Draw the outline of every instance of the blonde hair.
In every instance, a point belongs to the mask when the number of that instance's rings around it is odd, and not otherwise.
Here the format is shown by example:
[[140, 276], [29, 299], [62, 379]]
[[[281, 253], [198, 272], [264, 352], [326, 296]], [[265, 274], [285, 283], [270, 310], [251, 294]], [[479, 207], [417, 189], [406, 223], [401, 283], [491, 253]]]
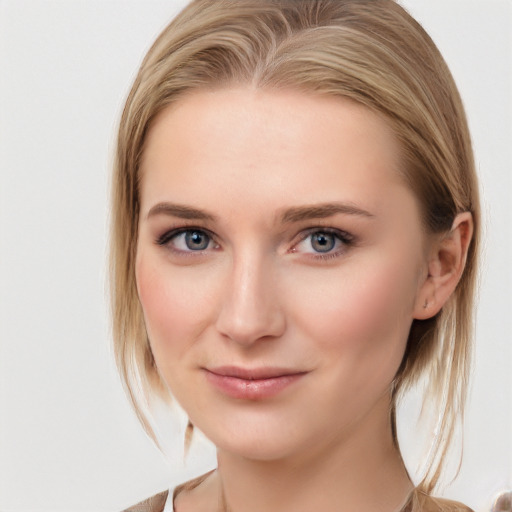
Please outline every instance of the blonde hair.
[[478, 191], [470, 139], [464, 110], [455, 83], [438, 49], [423, 29], [405, 10], [392, 0], [195, 0], [186, 7], [159, 36], [144, 59], [127, 100], [120, 123], [113, 181], [111, 271], [113, 326], [116, 360], [130, 398], [145, 429], [152, 435], [151, 426], [146, 414], [149, 397], [157, 391], [165, 392], [150, 349], [137, 292], [134, 267], [139, 212], [138, 171], [146, 133], [157, 113], [191, 90], [249, 83], [252, 87], [295, 89], [306, 93], [351, 98], [383, 116], [392, 128], [403, 149], [403, 176], [419, 201], [426, 231], [432, 233], [448, 232], [457, 213], [468, 211], [473, 215], [475, 230], [462, 277], [454, 293], [438, 315], [430, 320], [413, 322], [404, 358], [394, 382], [392, 420], [394, 429], [396, 402], [401, 393], [426, 374], [429, 380], [428, 395], [441, 419], [422, 487], [429, 493], [438, 480], [455, 426], [463, 415], [471, 353], [472, 320], [480, 221]]

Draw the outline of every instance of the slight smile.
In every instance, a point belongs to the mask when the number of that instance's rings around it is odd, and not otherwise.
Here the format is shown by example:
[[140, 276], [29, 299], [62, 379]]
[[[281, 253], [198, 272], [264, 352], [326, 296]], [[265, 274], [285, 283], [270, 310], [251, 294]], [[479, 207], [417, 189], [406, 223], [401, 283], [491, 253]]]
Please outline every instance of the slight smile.
[[221, 366], [223, 367], [204, 368], [207, 381], [222, 393], [233, 398], [245, 400], [260, 400], [275, 396], [290, 385], [296, 382], [309, 372], [280, 368], [264, 367], [251, 369], [247, 369], [231, 366]]

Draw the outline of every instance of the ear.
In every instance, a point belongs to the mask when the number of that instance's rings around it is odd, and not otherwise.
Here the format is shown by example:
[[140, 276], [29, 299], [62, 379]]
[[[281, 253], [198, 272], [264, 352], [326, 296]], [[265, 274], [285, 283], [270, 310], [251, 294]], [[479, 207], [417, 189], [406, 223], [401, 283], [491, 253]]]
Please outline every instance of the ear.
[[414, 309], [413, 318], [420, 320], [431, 318], [438, 313], [454, 291], [462, 275], [465, 266], [468, 250], [473, 234], [473, 219], [470, 212], [463, 212], [456, 216], [451, 229], [447, 234], [433, 240], [428, 261], [428, 273], [421, 284], [418, 292]]

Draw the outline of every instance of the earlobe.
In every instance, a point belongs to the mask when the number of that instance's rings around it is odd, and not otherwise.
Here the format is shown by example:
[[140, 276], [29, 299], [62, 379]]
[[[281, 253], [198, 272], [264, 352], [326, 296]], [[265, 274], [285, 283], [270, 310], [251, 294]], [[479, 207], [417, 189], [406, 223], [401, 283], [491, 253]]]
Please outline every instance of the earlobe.
[[470, 212], [462, 212], [455, 217], [451, 230], [434, 241], [432, 243], [428, 265], [428, 273], [424, 280], [418, 293], [414, 310], [414, 318], [420, 320], [428, 319], [436, 315], [441, 309], [455, 290], [464, 270], [469, 246], [473, 235], [473, 219]]

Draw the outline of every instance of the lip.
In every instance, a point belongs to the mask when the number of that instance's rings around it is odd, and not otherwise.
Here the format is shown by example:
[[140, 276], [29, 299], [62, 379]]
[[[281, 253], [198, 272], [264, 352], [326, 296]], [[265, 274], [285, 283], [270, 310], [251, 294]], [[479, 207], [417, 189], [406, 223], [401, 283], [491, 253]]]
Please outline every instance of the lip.
[[249, 369], [245, 368], [230, 366], [221, 366], [223, 367], [204, 368], [207, 381], [222, 393], [233, 398], [249, 400], [261, 400], [275, 396], [285, 389], [305, 376], [307, 372], [292, 369], [275, 367], [265, 367]]

